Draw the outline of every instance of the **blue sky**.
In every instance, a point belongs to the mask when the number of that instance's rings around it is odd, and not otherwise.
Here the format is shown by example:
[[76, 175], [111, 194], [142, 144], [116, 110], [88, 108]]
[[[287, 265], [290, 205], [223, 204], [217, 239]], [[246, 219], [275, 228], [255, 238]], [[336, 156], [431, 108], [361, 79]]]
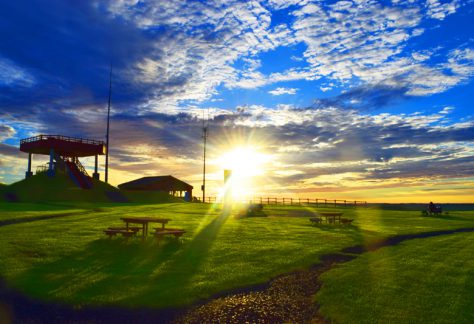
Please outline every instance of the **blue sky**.
[[[472, 110], [474, 63], [474, 0], [382, 1], [365, 0], [349, 1], [270, 0], [260, 1], [148, 1], [126, 0], [94, 1], [21, 1], [1, 1], [0, 11], [0, 182], [10, 183], [22, 179], [26, 165], [26, 156], [18, 151], [19, 139], [37, 134], [59, 134], [104, 139], [109, 67], [113, 64], [113, 98], [111, 160], [111, 178], [114, 185], [145, 175], [173, 174], [200, 188], [201, 166], [200, 128], [203, 113], [210, 115], [209, 192], [215, 194], [223, 184], [219, 157], [237, 146], [250, 146], [266, 154], [264, 169], [255, 179], [252, 193], [377, 201], [423, 201], [432, 198], [442, 201], [473, 201], [474, 156], [474, 120]], [[45, 163], [44, 157], [35, 157], [34, 166]]]

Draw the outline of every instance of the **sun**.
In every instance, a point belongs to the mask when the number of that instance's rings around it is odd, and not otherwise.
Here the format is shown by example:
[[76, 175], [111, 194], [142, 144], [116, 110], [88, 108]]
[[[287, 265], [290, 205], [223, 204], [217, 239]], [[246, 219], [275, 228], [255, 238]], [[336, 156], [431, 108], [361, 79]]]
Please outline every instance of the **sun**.
[[271, 159], [270, 155], [258, 151], [258, 148], [250, 146], [243, 146], [239, 147], [236, 147], [219, 157], [216, 162], [219, 167], [223, 170], [231, 170], [231, 176], [224, 190], [230, 192], [230, 194], [234, 200], [241, 200], [249, 197], [255, 194], [258, 186], [258, 183], [265, 174], [267, 165]]

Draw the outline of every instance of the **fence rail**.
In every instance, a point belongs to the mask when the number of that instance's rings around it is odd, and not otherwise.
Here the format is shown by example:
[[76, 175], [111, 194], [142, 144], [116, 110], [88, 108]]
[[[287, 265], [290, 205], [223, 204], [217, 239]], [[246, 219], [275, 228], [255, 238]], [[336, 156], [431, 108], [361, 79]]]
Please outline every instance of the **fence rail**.
[[[357, 207], [359, 206], [364, 207], [368, 206], [366, 201], [349, 200], [333, 199], [309, 198], [291, 198], [269, 197], [260, 197], [238, 201], [238, 202], [252, 204], [275, 205], [313, 205], [317, 207], [333, 207], [352, 206]], [[205, 203], [214, 203], [218, 202], [217, 197], [205, 197]]]

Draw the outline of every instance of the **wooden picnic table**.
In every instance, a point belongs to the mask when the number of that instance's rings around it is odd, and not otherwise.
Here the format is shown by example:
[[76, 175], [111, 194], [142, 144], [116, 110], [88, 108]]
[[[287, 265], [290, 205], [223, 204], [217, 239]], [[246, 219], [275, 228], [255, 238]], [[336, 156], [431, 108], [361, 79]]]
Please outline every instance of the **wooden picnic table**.
[[327, 224], [328, 223], [335, 223], [336, 221], [336, 217], [339, 224], [341, 221], [341, 217], [343, 213], [341, 212], [318, 212], [317, 214], [320, 216], [325, 218]]
[[166, 224], [171, 220], [169, 219], [153, 217], [121, 217], [123, 218], [119, 218], [126, 223], [126, 227], [127, 229], [129, 228], [129, 224], [141, 224], [142, 226], [142, 237], [143, 239], [147, 236], [148, 232], [148, 224], [151, 223], [161, 223], [162, 225], [162, 229], [164, 229]]

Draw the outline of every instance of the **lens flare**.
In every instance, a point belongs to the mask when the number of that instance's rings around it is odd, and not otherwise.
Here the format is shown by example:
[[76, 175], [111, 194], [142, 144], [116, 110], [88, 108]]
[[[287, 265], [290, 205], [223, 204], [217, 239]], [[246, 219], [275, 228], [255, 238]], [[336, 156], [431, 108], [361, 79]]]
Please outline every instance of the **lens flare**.
[[[231, 170], [232, 174], [226, 186], [223, 190], [230, 194], [233, 200], [242, 200], [254, 195], [258, 186], [258, 182], [265, 178], [265, 168], [271, 159], [270, 155], [258, 151], [257, 148], [247, 146], [243, 147], [236, 147], [224, 154], [215, 161], [218, 166], [223, 170]], [[224, 191], [221, 195], [225, 195]]]

